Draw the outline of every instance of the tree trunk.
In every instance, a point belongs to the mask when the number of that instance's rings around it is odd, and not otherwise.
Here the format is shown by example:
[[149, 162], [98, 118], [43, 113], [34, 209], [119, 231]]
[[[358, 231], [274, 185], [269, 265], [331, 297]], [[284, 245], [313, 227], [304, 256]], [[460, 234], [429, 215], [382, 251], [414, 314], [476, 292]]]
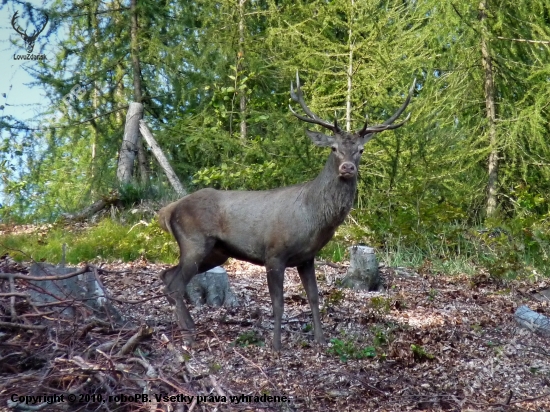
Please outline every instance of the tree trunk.
[[157, 159], [160, 165], [163, 169], [169, 181], [174, 189], [178, 195], [182, 197], [188, 194], [187, 193], [169, 163], [162, 150], [154, 138], [147, 125], [145, 121], [141, 120], [140, 123], [140, 130], [142, 135], [151, 149], [153, 153]]
[[139, 139], [139, 121], [142, 117], [143, 111], [143, 104], [134, 102], [130, 104], [127, 116], [123, 140], [120, 152], [117, 173], [117, 178], [120, 184], [127, 184], [131, 182], [134, 162], [137, 151]]
[[479, 5], [481, 25], [482, 28], [481, 41], [482, 63], [484, 71], [484, 89], [486, 110], [486, 114], [489, 129], [488, 132], [490, 149], [491, 149], [488, 161], [488, 173], [487, 196], [486, 214], [488, 218], [495, 213], [497, 205], [498, 161], [499, 163], [499, 157], [497, 141], [496, 118], [495, 89], [493, 74], [493, 66], [489, 48], [486, 21], [487, 16], [486, 14], [487, 4], [486, 0], [482, 0]]
[[[246, 0], [239, 0], [239, 49], [237, 59], [237, 72], [239, 76], [243, 70], [244, 52], [245, 31], [244, 26], [244, 8]], [[240, 92], [240, 136], [243, 141], [245, 141], [247, 136], [246, 111], [246, 89], [243, 88]]]
[[346, 99], [346, 128], [347, 132], [351, 132], [351, 99], [352, 87], [353, 65], [353, 33], [352, 29], [353, 21], [354, 6], [355, 0], [350, 0], [351, 5], [348, 23], [349, 25], [348, 38], [349, 52], [349, 56], [347, 76], [347, 85], [348, 87]]
[[[134, 101], [141, 104], [143, 99], [142, 95], [141, 74], [138, 41], [138, 23], [137, 0], [131, 0], [130, 6], [131, 12], [131, 54], [133, 70]], [[141, 140], [141, 136], [138, 135], [137, 147], [138, 155], [138, 167], [142, 184], [146, 184], [148, 180], [147, 161], [146, 154]]]

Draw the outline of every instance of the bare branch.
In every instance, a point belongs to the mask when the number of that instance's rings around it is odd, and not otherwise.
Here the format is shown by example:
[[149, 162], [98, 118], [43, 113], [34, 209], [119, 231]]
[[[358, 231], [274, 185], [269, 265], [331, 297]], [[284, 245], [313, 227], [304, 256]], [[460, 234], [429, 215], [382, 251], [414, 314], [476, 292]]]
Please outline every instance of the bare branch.
[[145, 325], [140, 327], [138, 331], [124, 344], [117, 354], [117, 356], [121, 356], [126, 355], [131, 352], [140, 341], [151, 336], [154, 330], [150, 327]]
[[19, 279], [31, 281], [59, 280], [67, 279], [72, 277], [77, 276], [86, 272], [89, 271], [89, 267], [87, 264], [86, 266], [74, 272], [65, 275], [51, 276], [46, 276], [42, 277], [38, 276], [32, 276], [20, 274], [0, 273], [0, 279], [10, 279], [11, 276], [14, 279]]

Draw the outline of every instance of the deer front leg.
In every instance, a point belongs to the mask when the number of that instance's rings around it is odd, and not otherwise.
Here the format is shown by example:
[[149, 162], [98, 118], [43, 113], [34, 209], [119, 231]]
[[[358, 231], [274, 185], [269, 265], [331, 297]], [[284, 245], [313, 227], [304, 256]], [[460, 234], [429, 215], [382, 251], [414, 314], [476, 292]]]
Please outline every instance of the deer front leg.
[[312, 313], [314, 329], [314, 337], [316, 342], [320, 344], [325, 344], [325, 340], [323, 334], [322, 327], [320, 319], [319, 304], [318, 289], [316, 281], [314, 264], [314, 260], [312, 258], [311, 260], [296, 268], [297, 269], [306, 293]]
[[268, 286], [273, 308], [274, 321], [273, 344], [273, 351], [280, 351], [281, 347], [281, 324], [284, 307], [283, 288], [285, 266], [277, 261], [273, 261], [266, 264], [267, 278]]

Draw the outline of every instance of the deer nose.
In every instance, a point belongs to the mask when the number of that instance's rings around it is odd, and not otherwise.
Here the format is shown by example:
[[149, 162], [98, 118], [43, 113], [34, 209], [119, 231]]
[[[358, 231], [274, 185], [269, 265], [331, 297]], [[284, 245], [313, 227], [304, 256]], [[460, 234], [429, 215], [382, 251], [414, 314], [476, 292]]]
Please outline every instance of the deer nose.
[[350, 162], [343, 162], [339, 167], [339, 174], [341, 177], [348, 178], [354, 177], [356, 174], [356, 165]]

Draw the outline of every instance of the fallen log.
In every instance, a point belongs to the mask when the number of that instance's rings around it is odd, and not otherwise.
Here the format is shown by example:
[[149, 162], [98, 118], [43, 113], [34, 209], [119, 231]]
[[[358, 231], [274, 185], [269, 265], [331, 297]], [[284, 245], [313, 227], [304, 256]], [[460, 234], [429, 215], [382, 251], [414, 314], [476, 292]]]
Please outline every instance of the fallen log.
[[94, 215], [102, 210], [107, 207], [111, 206], [119, 201], [119, 197], [118, 192], [109, 196], [104, 197], [91, 205], [85, 208], [79, 212], [71, 214], [69, 213], [64, 213], [61, 215], [64, 220], [72, 222], [84, 220]]

